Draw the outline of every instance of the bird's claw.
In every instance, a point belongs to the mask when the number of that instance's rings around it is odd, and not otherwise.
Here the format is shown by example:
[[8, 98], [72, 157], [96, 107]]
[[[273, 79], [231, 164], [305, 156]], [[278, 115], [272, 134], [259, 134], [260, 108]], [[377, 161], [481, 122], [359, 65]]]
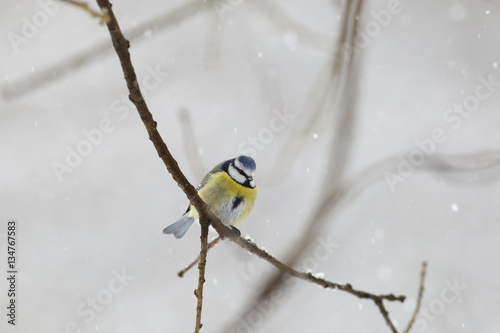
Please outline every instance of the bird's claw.
[[241, 236], [241, 231], [237, 228], [233, 226], [231, 226], [231, 228], [235, 234], [236, 234], [238, 238]]

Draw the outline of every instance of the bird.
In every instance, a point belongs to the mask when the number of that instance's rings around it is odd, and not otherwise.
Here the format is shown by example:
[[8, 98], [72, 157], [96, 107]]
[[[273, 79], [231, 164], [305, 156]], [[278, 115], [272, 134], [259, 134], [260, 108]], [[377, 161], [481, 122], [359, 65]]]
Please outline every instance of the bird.
[[[197, 188], [198, 193], [201, 199], [207, 204], [209, 208], [221, 221], [225, 225], [232, 228], [240, 235], [239, 231], [236, 227], [249, 215], [253, 208], [256, 200], [257, 192], [257, 188], [254, 181], [254, 176], [256, 169], [256, 164], [253, 158], [245, 155], [240, 155], [238, 157], [224, 161], [215, 166], [211, 171], [206, 174], [201, 183]], [[199, 222], [199, 215], [195, 207], [190, 204], [185, 212], [179, 220], [163, 229], [163, 234], [172, 234], [177, 238], [182, 238], [190, 227], [195, 221]]]

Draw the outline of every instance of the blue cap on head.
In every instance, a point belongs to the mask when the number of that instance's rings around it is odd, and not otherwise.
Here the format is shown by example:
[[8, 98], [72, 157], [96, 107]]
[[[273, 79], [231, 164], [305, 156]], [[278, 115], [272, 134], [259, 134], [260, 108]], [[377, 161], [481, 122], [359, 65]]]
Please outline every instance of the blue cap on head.
[[237, 160], [247, 169], [255, 171], [256, 169], [256, 164], [253, 158], [243, 155], [241, 155], [237, 157]]

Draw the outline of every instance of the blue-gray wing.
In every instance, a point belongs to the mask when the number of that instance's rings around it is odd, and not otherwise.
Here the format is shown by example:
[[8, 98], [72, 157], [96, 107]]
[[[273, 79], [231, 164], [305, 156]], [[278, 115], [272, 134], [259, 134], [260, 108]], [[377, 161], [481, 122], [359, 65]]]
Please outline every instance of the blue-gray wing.
[[204, 187], [210, 178], [211, 175], [219, 172], [223, 171], [221, 167], [222, 165], [222, 163], [221, 163], [217, 165], [208, 173], [207, 173], [201, 182], [197, 187], [196, 189], [199, 191], [202, 187]]

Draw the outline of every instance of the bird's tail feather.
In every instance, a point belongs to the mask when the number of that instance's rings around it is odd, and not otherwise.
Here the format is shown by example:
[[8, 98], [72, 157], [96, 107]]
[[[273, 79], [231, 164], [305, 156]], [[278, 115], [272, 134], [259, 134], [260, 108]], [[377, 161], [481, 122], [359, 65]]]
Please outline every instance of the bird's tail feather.
[[193, 217], [188, 217], [190, 216], [183, 215], [178, 221], [166, 227], [163, 231], [164, 234], [174, 234], [175, 238], [180, 238], [184, 236], [184, 235], [195, 220]]

